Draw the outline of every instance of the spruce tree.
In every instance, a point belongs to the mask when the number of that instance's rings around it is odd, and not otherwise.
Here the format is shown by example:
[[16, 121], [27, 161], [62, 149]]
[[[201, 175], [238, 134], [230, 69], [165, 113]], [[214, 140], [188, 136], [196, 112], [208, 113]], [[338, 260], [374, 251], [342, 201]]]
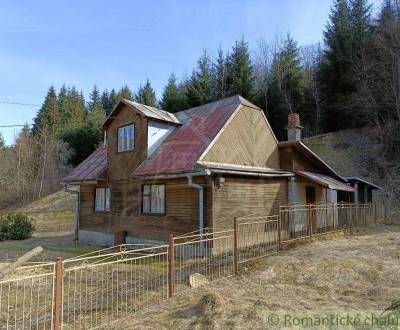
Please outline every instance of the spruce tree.
[[6, 145], [5, 140], [2, 133], [0, 131], [0, 149], [4, 149]]
[[227, 89], [228, 70], [227, 61], [222, 49], [220, 48], [219, 48], [217, 57], [216, 62], [214, 65], [214, 80], [215, 84], [214, 89], [214, 99], [221, 99], [226, 97], [228, 92]]
[[[121, 88], [118, 92], [116, 96], [115, 103], [117, 103], [123, 99], [131, 100], [132, 101], [134, 100], [134, 96], [132, 92], [128, 86], [126, 85], [122, 87]], [[113, 98], [112, 100], [114, 101]], [[113, 93], [113, 90], [112, 91]]]
[[94, 127], [98, 127], [99, 129], [106, 119], [106, 114], [104, 110], [102, 105], [100, 92], [97, 87], [96, 84], [89, 96], [88, 109], [87, 121], [93, 124]]
[[177, 79], [174, 73], [172, 73], [169, 78], [167, 84], [164, 88], [162, 98], [160, 103], [160, 107], [164, 110], [173, 113], [187, 109], [186, 99], [185, 95], [181, 87], [177, 83]]
[[297, 43], [288, 35], [283, 47], [276, 55], [273, 62], [270, 77], [268, 91], [268, 114], [275, 133], [280, 140], [286, 139], [286, 133], [284, 128], [287, 124], [288, 113], [301, 112], [302, 106], [303, 84], [299, 57]]
[[144, 86], [140, 86], [137, 92], [135, 97], [135, 101], [139, 103], [153, 107], [157, 107], [157, 101], [154, 89], [153, 89], [149, 80], [148, 78]]
[[56, 92], [54, 86], [51, 86], [48, 91], [42, 106], [38, 112], [34, 122], [32, 130], [33, 134], [37, 134], [44, 129], [48, 130], [51, 134], [55, 135], [60, 132], [61, 126], [61, 115], [58, 108], [57, 101]]
[[202, 54], [197, 63], [197, 68], [193, 71], [191, 76], [186, 85], [186, 93], [188, 105], [191, 107], [195, 107], [212, 101], [213, 97], [213, 90], [214, 86], [213, 82], [212, 63], [211, 59], [206, 50], [204, 50]]
[[228, 58], [227, 62], [228, 72], [227, 85], [228, 95], [234, 95], [238, 94], [251, 101], [254, 101], [255, 94], [255, 90], [253, 72], [253, 67], [251, 62], [250, 55], [247, 42], [245, 40], [243, 36], [240, 41], [236, 41]]

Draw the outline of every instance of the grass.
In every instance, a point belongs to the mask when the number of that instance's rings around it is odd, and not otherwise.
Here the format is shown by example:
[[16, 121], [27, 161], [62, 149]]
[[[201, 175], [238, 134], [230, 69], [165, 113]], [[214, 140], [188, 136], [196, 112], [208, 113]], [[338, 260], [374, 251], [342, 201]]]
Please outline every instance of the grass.
[[80, 245], [74, 242], [75, 205], [73, 195], [60, 191], [34, 202], [18, 210], [14, 210], [14, 212], [26, 212], [35, 225], [35, 230], [32, 238], [21, 241], [10, 241], [0, 242], [0, 261], [14, 260], [19, 256], [37, 246], [43, 246], [44, 252], [34, 260], [44, 261], [54, 261], [56, 257], [60, 256], [64, 258], [68, 258], [87, 253], [97, 250], [99, 248], [94, 246]]
[[[358, 314], [363, 317], [372, 313], [379, 316], [387, 307], [400, 300], [400, 225], [384, 225], [375, 227], [357, 229], [350, 235], [322, 236], [310, 243], [299, 243], [294, 248], [243, 267], [240, 275], [210, 283], [207, 287], [192, 289], [162, 304], [138, 312], [132, 317], [114, 324], [115, 329], [232, 329], [254, 329], [269, 328], [268, 317], [272, 313], [282, 317], [286, 314], [299, 317]], [[284, 324], [279, 326], [285, 328]]]

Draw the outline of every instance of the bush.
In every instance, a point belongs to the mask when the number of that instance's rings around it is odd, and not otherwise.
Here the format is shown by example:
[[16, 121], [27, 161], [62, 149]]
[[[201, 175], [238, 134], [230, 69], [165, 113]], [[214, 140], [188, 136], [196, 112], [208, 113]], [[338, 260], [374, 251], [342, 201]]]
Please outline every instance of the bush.
[[16, 213], [17, 214], [9, 214], [4, 217], [0, 222], [0, 240], [23, 240], [31, 237], [34, 230], [34, 226], [31, 220], [25, 215]]

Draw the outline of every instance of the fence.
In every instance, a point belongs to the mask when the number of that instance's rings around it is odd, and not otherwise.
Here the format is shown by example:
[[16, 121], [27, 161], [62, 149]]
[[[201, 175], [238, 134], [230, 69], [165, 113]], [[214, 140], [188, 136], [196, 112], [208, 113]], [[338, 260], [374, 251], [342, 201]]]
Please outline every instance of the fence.
[[384, 213], [383, 206], [374, 204], [359, 205], [345, 204], [319, 204], [317, 205], [293, 205], [280, 207], [279, 215], [271, 216], [256, 216], [234, 219], [233, 229], [214, 231], [210, 229], [177, 237], [171, 237], [168, 245], [154, 246], [132, 245], [127, 244], [105, 249], [63, 261], [59, 258], [54, 263], [42, 263], [18, 268], [13, 277], [0, 281], [0, 329], [85, 329], [98, 327], [119, 319], [146, 306], [164, 301], [176, 293], [192, 286], [200, 285], [205, 282], [237, 274], [240, 266], [249, 261], [264, 257], [280, 250], [284, 242], [359, 226], [382, 222]]

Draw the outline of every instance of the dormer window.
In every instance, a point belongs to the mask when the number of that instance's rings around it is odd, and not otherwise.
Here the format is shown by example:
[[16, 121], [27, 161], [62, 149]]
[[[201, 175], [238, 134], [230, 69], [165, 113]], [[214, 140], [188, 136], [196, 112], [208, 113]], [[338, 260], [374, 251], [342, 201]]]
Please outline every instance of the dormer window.
[[134, 134], [135, 136], [134, 129], [134, 124], [130, 124], [130, 125], [123, 126], [118, 128], [118, 152], [123, 152], [130, 151], [134, 149]]

